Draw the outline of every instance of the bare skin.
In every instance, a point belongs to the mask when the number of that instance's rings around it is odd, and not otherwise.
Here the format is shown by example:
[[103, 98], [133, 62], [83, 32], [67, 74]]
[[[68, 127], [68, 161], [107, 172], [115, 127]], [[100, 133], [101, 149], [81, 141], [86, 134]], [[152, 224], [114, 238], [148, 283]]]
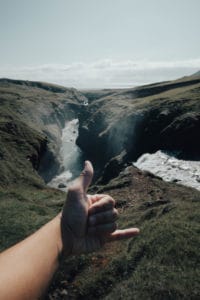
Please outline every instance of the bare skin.
[[135, 228], [131, 228], [123, 230], [116, 230], [116, 221], [118, 213], [115, 207], [115, 202], [113, 198], [107, 195], [87, 195], [87, 190], [92, 180], [93, 170], [91, 163], [87, 161], [84, 169], [82, 173], [69, 189], [66, 201], [62, 212], [52, 220], [46, 224], [32, 235], [21, 242], [0, 254], [0, 299], [7, 300], [7, 299], [22, 300], [26, 299], [30, 300], [40, 299], [45, 292], [51, 280], [59, 265], [60, 257], [92, 252], [101, 248], [105, 243], [133, 237], [139, 233], [139, 229]]

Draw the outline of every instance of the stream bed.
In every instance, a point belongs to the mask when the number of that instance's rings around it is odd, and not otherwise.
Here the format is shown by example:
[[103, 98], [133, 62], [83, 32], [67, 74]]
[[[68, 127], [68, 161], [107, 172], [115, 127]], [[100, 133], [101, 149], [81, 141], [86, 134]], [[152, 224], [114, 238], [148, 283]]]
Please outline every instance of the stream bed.
[[73, 119], [73, 120], [66, 122], [65, 126], [62, 130], [62, 145], [60, 150], [60, 154], [62, 161], [62, 169], [63, 171], [52, 179], [48, 184], [49, 186], [66, 191], [69, 184], [75, 177], [79, 175], [82, 169], [83, 163], [83, 157], [82, 152], [78, 146], [76, 145], [76, 141], [78, 134], [78, 123], [79, 125], [78, 119]]

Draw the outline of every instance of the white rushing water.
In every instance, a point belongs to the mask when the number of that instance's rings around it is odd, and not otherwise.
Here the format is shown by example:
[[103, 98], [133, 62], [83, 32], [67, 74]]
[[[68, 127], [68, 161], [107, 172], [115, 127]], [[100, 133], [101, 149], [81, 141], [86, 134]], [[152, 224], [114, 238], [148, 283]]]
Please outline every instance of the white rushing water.
[[67, 187], [73, 178], [77, 176], [80, 172], [82, 168], [82, 153], [80, 149], [76, 144], [76, 139], [78, 135], [78, 119], [73, 119], [72, 121], [66, 122], [65, 126], [62, 131], [62, 146], [60, 151], [60, 155], [62, 159], [63, 171], [63, 172], [52, 179], [48, 184], [48, 185], [52, 187], [57, 188], [64, 190], [67, 190]]
[[133, 164], [140, 169], [148, 171], [160, 177], [165, 181], [176, 182], [180, 184], [192, 187], [200, 190], [200, 161], [181, 160], [167, 154], [161, 151], [157, 151], [156, 153], [150, 154], [148, 153], [144, 154]]

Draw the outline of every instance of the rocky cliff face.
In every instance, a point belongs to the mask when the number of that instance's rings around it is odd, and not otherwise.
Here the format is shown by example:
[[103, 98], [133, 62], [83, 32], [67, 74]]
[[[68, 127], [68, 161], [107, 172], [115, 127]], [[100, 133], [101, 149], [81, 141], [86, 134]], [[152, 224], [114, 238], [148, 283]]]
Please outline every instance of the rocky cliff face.
[[[26, 181], [26, 175], [22, 175], [20, 164], [26, 169], [31, 167], [39, 172], [46, 181], [50, 180], [53, 175], [57, 172], [60, 166], [58, 155], [61, 143], [61, 130], [64, 126], [66, 121], [78, 116], [81, 110], [84, 109], [84, 103], [86, 99], [83, 95], [74, 89], [69, 89], [55, 85], [38, 82], [33, 82], [16, 80], [0, 79], [0, 119], [1, 141], [1, 170], [5, 168], [5, 172], [1, 172], [1, 183], [6, 182], [17, 181], [21, 175]], [[37, 172], [31, 171], [27, 177], [31, 174], [39, 180]]]
[[[146, 152], [154, 152], [160, 149], [175, 151], [183, 158], [198, 158], [200, 151], [199, 131], [200, 127], [200, 76], [191, 76], [176, 81], [153, 84], [133, 89], [120, 90], [86, 91], [85, 94], [88, 98], [74, 89], [69, 89], [55, 85], [45, 83], [3, 79], [0, 80], [1, 124], [1, 141], [3, 150], [9, 137], [16, 150], [18, 138], [22, 133], [21, 144], [26, 144], [29, 149], [25, 155], [24, 163], [31, 163], [32, 167], [38, 171], [40, 175], [48, 182], [58, 171], [60, 166], [58, 153], [61, 145], [61, 131], [66, 121], [78, 116], [80, 122], [79, 135], [77, 142], [87, 158], [93, 162], [97, 171], [96, 178], [102, 177], [101, 181], [105, 183], [117, 175], [124, 165], [135, 160], [142, 154]], [[12, 149], [1, 154], [1, 164], [8, 163]], [[19, 128], [26, 128], [29, 134], [22, 134], [23, 130]], [[89, 100], [89, 106], [83, 105]]]
[[[200, 77], [194, 77], [190, 76], [176, 81], [154, 84], [141, 87], [112, 93], [112, 94], [105, 97], [99, 97], [99, 92], [95, 101], [94, 94], [91, 103], [88, 107], [87, 118], [83, 118], [80, 124], [80, 131], [78, 141], [79, 146], [87, 153], [88, 157], [96, 163], [97, 167], [106, 166], [106, 172], [103, 176], [105, 181], [109, 180], [114, 174], [116, 175], [122, 165], [131, 161], [135, 160], [142, 154], [146, 152], [154, 152], [160, 149], [174, 151], [180, 154], [181, 157], [193, 158], [199, 156], [200, 150], [200, 141], [199, 137], [200, 123]], [[113, 165], [117, 169], [117, 173], [113, 169]], [[113, 174], [108, 174], [112, 170]]]

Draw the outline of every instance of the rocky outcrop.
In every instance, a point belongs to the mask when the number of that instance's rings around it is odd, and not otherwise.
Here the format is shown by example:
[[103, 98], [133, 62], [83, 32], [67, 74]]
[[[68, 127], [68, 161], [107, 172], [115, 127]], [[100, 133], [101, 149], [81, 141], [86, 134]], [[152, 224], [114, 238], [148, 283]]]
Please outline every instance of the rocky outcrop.
[[[35, 170], [42, 176], [45, 181], [49, 181], [59, 170], [60, 164], [59, 152], [61, 144], [61, 131], [64, 126], [66, 121], [78, 116], [84, 107], [84, 102], [87, 100], [81, 93], [74, 89], [69, 89], [55, 85], [46, 83], [4, 79], [0, 79], [0, 124], [1, 138], [0, 136], [1, 149], [5, 149], [4, 153], [0, 161], [2, 173], [1, 183], [6, 182], [18, 181], [22, 174], [22, 169], [19, 165], [29, 166], [30, 170], [26, 172], [39, 180], [39, 177]], [[30, 177], [26, 173], [23, 179]], [[15, 157], [12, 157], [12, 153], [15, 153]], [[5, 166], [5, 172], [3, 171]]]
[[[111, 170], [112, 168], [108, 166], [110, 161], [111, 167], [113, 164], [113, 157], [120, 157], [117, 164], [117, 158], [114, 159], [115, 163], [118, 167], [124, 164], [137, 159], [142, 154], [146, 152], [154, 152], [160, 149], [175, 151], [182, 157], [192, 158], [200, 154], [200, 142], [199, 138], [200, 122], [200, 77], [194, 77], [190, 76], [176, 81], [160, 83], [122, 91], [92, 101], [88, 108], [87, 118], [81, 120], [79, 133], [78, 144], [88, 156], [101, 171], [106, 166], [106, 170]], [[105, 174], [104, 178], [112, 178], [109, 174]]]

